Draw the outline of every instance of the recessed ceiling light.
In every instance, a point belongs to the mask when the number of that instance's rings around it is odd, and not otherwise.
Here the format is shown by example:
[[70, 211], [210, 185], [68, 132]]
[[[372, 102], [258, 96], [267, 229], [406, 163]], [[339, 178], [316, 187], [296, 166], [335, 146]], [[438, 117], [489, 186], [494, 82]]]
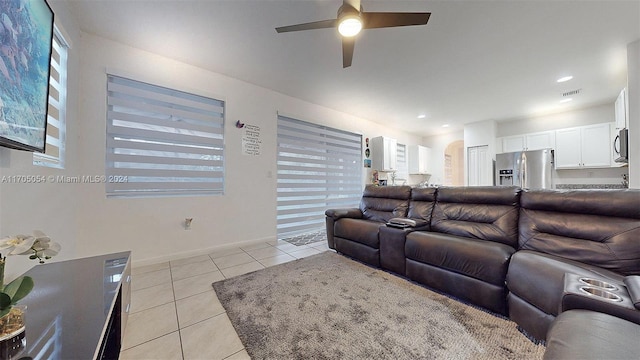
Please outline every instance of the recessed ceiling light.
[[449, 124], [445, 124], [441, 126], [444, 128], [449, 127]]
[[573, 98], [566, 98], [568, 99], [564, 99], [559, 102], [561, 103], [567, 103], [573, 100], [571, 99]]
[[425, 114], [421, 114], [417, 116], [417, 118], [422, 119], [426, 118], [426, 115]]
[[566, 77], [562, 77], [557, 80], [558, 84], [559, 83], [565, 82], [570, 80], [574, 77], [572, 76], [564, 76]]

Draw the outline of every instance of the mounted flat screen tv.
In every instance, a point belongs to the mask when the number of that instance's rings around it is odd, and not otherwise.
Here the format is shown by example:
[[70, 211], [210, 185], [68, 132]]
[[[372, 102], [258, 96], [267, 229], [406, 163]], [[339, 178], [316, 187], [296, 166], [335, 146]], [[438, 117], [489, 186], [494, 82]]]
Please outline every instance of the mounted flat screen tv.
[[53, 13], [46, 0], [0, 0], [0, 146], [29, 151], [44, 152], [46, 139], [50, 62], [53, 36]]

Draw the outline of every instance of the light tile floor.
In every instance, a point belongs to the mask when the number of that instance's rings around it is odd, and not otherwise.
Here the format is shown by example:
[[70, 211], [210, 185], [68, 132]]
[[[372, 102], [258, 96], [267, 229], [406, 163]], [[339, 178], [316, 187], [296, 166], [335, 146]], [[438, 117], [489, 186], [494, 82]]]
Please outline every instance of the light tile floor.
[[136, 268], [132, 268], [132, 284], [131, 307], [120, 357], [122, 359], [179, 359], [227, 359], [231, 360], [250, 359], [216, 295], [210, 283], [319, 253], [328, 250], [327, 242], [320, 242], [298, 246], [282, 241], [221, 250], [209, 254]]

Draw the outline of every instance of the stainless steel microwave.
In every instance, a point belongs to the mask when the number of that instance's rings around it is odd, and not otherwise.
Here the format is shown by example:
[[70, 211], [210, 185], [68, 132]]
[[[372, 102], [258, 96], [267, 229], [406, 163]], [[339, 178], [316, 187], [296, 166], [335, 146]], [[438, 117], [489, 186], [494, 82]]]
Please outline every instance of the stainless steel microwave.
[[621, 129], [616, 137], [614, 141], [613, 148], [615, 153], [616, 159], [615, 157], [615, 162], [622, 163], [628, 163], [628, 129]]

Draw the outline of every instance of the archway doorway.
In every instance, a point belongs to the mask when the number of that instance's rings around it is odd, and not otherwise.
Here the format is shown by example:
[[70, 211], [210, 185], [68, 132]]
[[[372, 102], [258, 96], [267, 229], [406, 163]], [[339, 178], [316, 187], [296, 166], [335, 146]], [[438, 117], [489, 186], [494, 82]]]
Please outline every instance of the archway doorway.
[[450, 186], [464, 186], [464, 141], [462, 140], [452, 141], [445, 149], [444, 156], [445, 157], [444, 162], [445, 178], [444, 184]]

